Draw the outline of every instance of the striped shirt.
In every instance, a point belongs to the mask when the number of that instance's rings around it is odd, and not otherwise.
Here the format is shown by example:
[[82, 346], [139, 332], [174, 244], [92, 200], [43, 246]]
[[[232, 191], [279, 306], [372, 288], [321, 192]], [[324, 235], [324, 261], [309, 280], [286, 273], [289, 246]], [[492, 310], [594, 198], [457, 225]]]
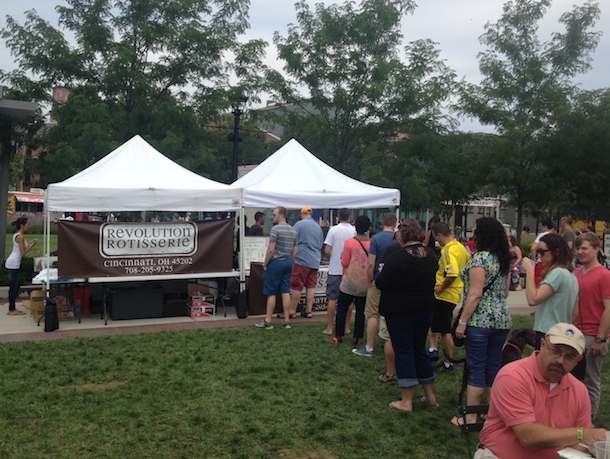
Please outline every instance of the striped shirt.
[[291, 258], [293, 247], [297, 246], [297, 234], [291, 225], [287, 224], [278, 224], [272, 227], [270, 232], [269, 243], [274, 243], [276, 244], [274, 252], [271, 260], [286, 260]]

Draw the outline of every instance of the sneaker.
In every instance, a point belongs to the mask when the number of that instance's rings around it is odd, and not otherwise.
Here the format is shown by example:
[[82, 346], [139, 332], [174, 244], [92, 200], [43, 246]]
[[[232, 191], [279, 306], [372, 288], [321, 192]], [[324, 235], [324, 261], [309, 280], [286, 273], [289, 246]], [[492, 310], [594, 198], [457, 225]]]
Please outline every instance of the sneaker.
[[382, 383], [393, 384], [397, 381], [396, 380], [394, 376], [389, 376], [385, 373], [380, 375], [377, 378], [378, 381]]
[[428, 351], [428, 355], [431, 361], [434, 362], [438, 361], [439, 359], [439, 354], [437, 349], [432, 349], [434, 350]]
[[283, 323], [282, 321], [281, 327], [284, 329], [291, 329], [291, 327], [290, 322], [286, 321], [284, 321]]
[[370, 350], [369, 352], [366, 347], [362, 347], [364, 348], [358, 349], [355, 348], [351, 351], [355, 354], [361, 356], [369, 357], [373, 357], [374, 353], [374, 350]]
[[264, 329], [271, 330], [275, 328], [271, 322], [267, 322], [264, 320], [259, 323], [255, 324], [255, 327], [260, 329]]
[[444, 363], [444, 362], [439, 365], [435, 367], [435, 371], [442, 373], [443, 372], [455, 372], [455, 366], [452, 364], [451, 364], [447, 367]]

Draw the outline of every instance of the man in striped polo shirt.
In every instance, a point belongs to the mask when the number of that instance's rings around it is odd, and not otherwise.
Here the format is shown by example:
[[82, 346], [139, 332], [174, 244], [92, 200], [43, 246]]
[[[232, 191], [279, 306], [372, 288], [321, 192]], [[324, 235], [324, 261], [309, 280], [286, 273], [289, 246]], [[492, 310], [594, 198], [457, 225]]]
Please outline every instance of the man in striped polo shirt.
[[264, 280], [263, 293], [267, 295], [266, 316], [262, 323], [256, 324], [256, 328], [267, 329], [274, 329], [271, 320], [276, 304], [276, 294], [281, 293], [284, 316], [283, 328], [287, 329], [291, 328], [289, 320], [291, 300], [290, 296], [291, 292], [290, 283], [292, 268], [298, 249], [297, 232], [286, 222], [287, 212], [286, 208], [279, 206], [273, 210], [273, 226], [270, 232], [269, 242], [263, 267], [264, 271]]

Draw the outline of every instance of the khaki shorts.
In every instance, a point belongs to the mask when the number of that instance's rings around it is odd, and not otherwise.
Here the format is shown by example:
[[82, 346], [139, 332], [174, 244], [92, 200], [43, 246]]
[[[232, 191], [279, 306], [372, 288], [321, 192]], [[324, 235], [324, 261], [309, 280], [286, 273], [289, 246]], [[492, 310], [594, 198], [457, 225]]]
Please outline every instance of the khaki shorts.
[[371, 317], [379, 319], [379, 307], [381, 292], [376, 286], [374, 281], [373, 281], [367, 292], [365, 310], [365, 316], [367, 319]]
[[390, 335], [387, 326], [385, 318], [382, 316], [380, 317], [379, 318], [379, 327], [378, 336], [385, 341], [390, 341]]

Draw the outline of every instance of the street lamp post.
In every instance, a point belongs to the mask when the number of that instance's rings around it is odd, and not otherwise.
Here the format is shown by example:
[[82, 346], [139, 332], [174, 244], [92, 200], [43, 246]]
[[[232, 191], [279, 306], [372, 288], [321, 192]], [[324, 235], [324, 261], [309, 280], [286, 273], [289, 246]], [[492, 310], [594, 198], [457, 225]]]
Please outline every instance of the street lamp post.
[[240, 96], [236, 101], [236, 102], [233, 106], [232, 114], [234, 115], [234, 128], [232, 133], [228, 135], [228, 140], [233, 143], [232, 175], [232, 182], [236, 181], [238, 177], [238, 147], [239, 143], [243, 140], [239, 133], [241, 116], [243, 112], [240, 108], [240, 104], [244, 104], [248, 101], [248, 97], [244, 96]]

